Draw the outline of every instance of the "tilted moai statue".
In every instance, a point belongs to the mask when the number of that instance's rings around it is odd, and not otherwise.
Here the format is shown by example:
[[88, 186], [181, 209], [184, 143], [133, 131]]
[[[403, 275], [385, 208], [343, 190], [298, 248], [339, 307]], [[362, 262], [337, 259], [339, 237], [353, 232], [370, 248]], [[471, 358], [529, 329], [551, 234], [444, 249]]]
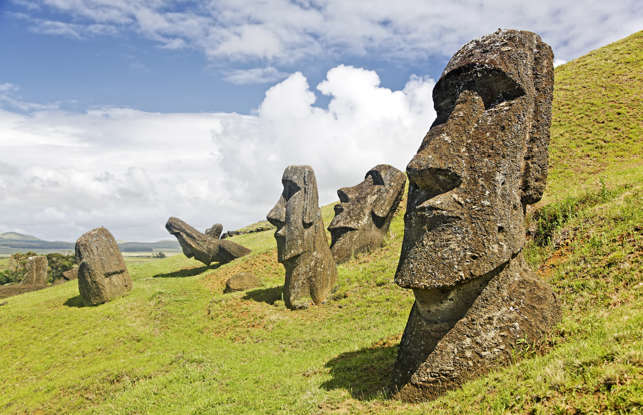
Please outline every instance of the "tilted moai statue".
[[85, 304], [94, 305], [104, 303], [124, 294], [132, 289], [132, 281], [115, 239], [106, 228], [100, 227], [87, 232], [78, 239], [75, 246], [75, 255], [79, 262], [78, 273], [78, 285], [80, 294]]
[[[231, 241], [218, 239], [200, 232], [179, 218], [174, 217], [170, 217], [165, 226], [169, 233], [176, 237], [180, 245], [185, 256], [189, 258], [194, 258], [208, 266], [212, 262], [226, 263], [251, 252], [251, 250], [241, 245]], [[217, 233], [216, 224], [212, 228], [208, 229], [209, 234]], [[220, 235], [222, 228], [217, 230]]]
[[308, 307], [310, 297], [315, 304], [320, 304], [325, 300], [335, 285], [337, 274], [336, 266], [329, 248], [318, 204], [318, 192], [314, 172], [310, 166], [288, 166], [282, 176], [283, 191], [277, 203], [267, 215], [267, 220], [276, 227], [275, 237], [277, 244], [279, 262], [284, 265], [286, 273], [283, 293], [286, 306], [292, 309]]
[[413, 401], [431, 399], [496, 366], [511, 362], [512, 350], [522, 342], [536, 342], [561, 319], [559, 304], [550, 287], [530, 271], [523, 258], [522, 249], [525, 243], [525, 206], [541, 199], [546, 180], [553, 83], [552, 50], [536, 33], [508, 30], [497, 32], [466, 44], [451, 59], [432, 92], [437, 117], [407, 169], [410, 184], [402, 250], [395, 278], [399, 286], [413, 290], [415, 301], [401, 342], [393, 379], [399, 399]]
[[355, 186], [342, 188], [337, 191], [340, 203], [334, 206], [335, 215], [328, 228], [332, 236], [331, 251], [336, 262], [340, 263], [349, 260], [353, 254], [369, 251], [382, 245], [392, 219], [403, 195], [406, 178], [403, 172], [389, 165], [381, 164], [374, 167], [367, 172], [364, 181]]

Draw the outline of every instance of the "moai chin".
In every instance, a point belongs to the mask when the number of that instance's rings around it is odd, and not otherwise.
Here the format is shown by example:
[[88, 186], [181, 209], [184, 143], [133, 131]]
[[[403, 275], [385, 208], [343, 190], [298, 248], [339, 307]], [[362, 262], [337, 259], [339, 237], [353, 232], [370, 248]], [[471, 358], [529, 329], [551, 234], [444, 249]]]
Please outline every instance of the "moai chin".
[[277, 244], [279, 262], [283, 264], [286, 272], [283, 294], [286, 306], [291, 309], [306, 308], [311, 300], [315, 304], [320, 304], [325, 300], [335, 285], [337, 274], [336, 266], [329, 248], [318, 204], [318, 191], [313, 169], [309, 166], [288, 166], [282, 176], [283, 191], [277, 203], [267, 215], [267, 220], [276, 227], [275, 237]]
[[382, 245], [392, 219], [403, 195], [406, 178], [403, 172], [389, 165], [381, 164], [374, 167], [367, 172], [363, 181], [355, 186], [342, 188], [337, 191], [340, 203], [334, 206], [335, 215], [328, 228], [331, 234], [331, 251], [336, 262], [340, 263], [349, 260], [353, 254], [371, 250]]
[[433, 96], [437, 117], [407, 168], [409, 188], [403, 245], [395, 279], [399, 286], [413, 290], [415, 301], [400, 345], [393, 381], [399, 398], [410, 401], [431, 399], [497, 366], [511, 362], [512, 351], [521, 341], [536, 342], [561, 318], [559, 306], [552, 289], [529, 270], [523, 258], [522, 249], [525, 243], [525, 206], [540, 200], [546, 183], [553, 80], [552, 50], [536, 33], [506, 29], [466, 44], [452, 57], [433, 91]]

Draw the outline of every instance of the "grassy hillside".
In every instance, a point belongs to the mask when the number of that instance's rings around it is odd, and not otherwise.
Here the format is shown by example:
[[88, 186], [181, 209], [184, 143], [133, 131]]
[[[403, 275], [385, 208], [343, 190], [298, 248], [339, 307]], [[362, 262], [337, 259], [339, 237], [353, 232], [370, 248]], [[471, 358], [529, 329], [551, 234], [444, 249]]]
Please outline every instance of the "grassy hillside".
[[[224, 266], [205, 267], [180, 255], [148, 263], [128, 263], [136, 286], [128, 296], [98, 307], [82, 307], [76, 284], [70, 283], [7, 299], [0, 309], [0, 373], [4, 386], [0, 399], [1, 413], [164, 414], [305, 414], [328, 413], [412, 414], [493, 413], [624, 413], [641, 411], [643, 403], [643, 328], [641, 263], [643, 218], [640, 204], [642, 188], [640, 99], [643, 61], [643, 32], [557, 68], [551, 151], [551, 174], [546, 196], [531, 220], [536, 235], [525, 251], [534, 269], [552, 284], [562, 301], [564, 321], [543, 344], [529, 345], [515, 352], [516, 364], [494, 372], [432, 402], [412, 405], [388, 399], [384, 393], [413, 298], [411, 293], [392, 283], [403, 231], [403, 208], [395, 217], [386, 247], [339, 266], [339, 287], [329, 302], [312, 310], [288, 311], [280, 297], [284, 269], [277, 263], [273, 232], [253, 233], [232, 238], [253, 249], [252, 254]], [[241, 270], [255, 272], [266, 286], [243, 293], [222, 294], [225, 278]], [[332, 216], [332, 207], [322, 209], [326, 225]]]

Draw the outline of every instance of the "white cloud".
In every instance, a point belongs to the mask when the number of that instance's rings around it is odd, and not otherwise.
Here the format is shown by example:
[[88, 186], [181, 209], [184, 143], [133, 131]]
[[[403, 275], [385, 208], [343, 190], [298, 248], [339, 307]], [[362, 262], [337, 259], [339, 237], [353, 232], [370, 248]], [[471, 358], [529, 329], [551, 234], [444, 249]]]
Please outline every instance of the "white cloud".
[[555, 66], [553, 67], [557, 67], [566, 63], [567, 63], [567, 61], [562, 59], [554, 59], [553, 65]]
[[224, 79], [231, 83], [239, 85], [250, 84], [262, 84], [271, 83], [284, 78], [289, 74], [282, 72], [271, 66], [265, 67], [233, 70], [226, 73]]
[[[501, 0], [481, 3], [477, 0], [430, 2], [422, 0], [372, 1], [366, 6], [359, 0], [302, 1], [272, 0], [249, 0], [245, 1], [223, 0], [202, 2], [196, 7], [187, 10], [183, 1], [111, 0], [40, 0], [32, 8], [26, 7], [25, 12], [33, 14], [33, 24], [39, 31], [73, 36], [134, 30], [168, 48], [190, 47], [200, 50], [211, 59], [270, 61], [275, 65], [326, 55], [375, 53], [393, 59], [411, 59], [439, 54], [449, 56], [470, 39], [495, 31], [498, 27], [526, 29], [538, 32], [553, 46], [558, 58], [568, 60], [639, 30], [643, 29], [643, 17], [639, 0], [627, 0], [612, 2], [587, 0], [561, 3], [557, 0], [543, 0], [536, 2], [520, 2]], [[37, 17], [44, 6], [66, 14], [68, 18], [56, 25], [50, 20]], [[19, 6], [24, 2], [12, 0]]]
[[0, 86], [0, 107], [2, 106], [7, 107], [21, 111], [32, 111], [39, 110], [54, 109], [58, 107], [59, 103], [47, 104], [43, 104], [35, 103], [24, 100], [18, 95], [19, 87], [10, 83], [2, 83]]
[[[0, 109], [0, 209], [4, 230], [18, 229], [44, 238], [73, 240], [90, 228], [105, 224], [121, 240], [150, 240], [170, 237], [163, 227], [168, 216], [179, 216], [201, 229], [220, 221], [228, 230], [262, 219], [281, 193], [280, 177], [288, 164], [311, 164], [316, 171], [322, 203], [336, 200], [336, 189], [358, 183], [369, 168], [379, 163], [388, 163], [402, 169], [414, 153], [434, 116], [431, 97], [433, 80], [412, 76], [403, 90], [394, 91], [381, 87], [376, 72], [348, 66], [338, 66], [328, 71], [327, 78], [316, 89], [331, 97], [328, 109], [315, 107], [315, 94], [302, 73], [295, 73], [267, 90], [265, 98], [254, 116], [231, 113], [167, 114], [151, 113], [123, 108], [102, 108], [78, 114], [56, 110], [37, 111], [27, 115]], [[0, 91], [15, 89], [1, 83]]]

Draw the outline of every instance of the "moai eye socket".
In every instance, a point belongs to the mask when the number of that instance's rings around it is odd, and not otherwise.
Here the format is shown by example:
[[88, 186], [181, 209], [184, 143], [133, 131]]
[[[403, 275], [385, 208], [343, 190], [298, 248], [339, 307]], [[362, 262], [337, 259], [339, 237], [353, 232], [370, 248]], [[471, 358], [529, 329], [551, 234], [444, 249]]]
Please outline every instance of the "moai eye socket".
[[293, 195], [294, 195], [302, 189], [297, 185], [297, 184], [292, 181], [288, 180], [284, 180], [283, 183], [283, 190], [282, 195], [287, 202]]
[[366, 179], [371, 179], [373, 185], [383, 186], [385, 183], [383, 178], [379, 171], [375, 170], [371, 170], [366, 174]]

